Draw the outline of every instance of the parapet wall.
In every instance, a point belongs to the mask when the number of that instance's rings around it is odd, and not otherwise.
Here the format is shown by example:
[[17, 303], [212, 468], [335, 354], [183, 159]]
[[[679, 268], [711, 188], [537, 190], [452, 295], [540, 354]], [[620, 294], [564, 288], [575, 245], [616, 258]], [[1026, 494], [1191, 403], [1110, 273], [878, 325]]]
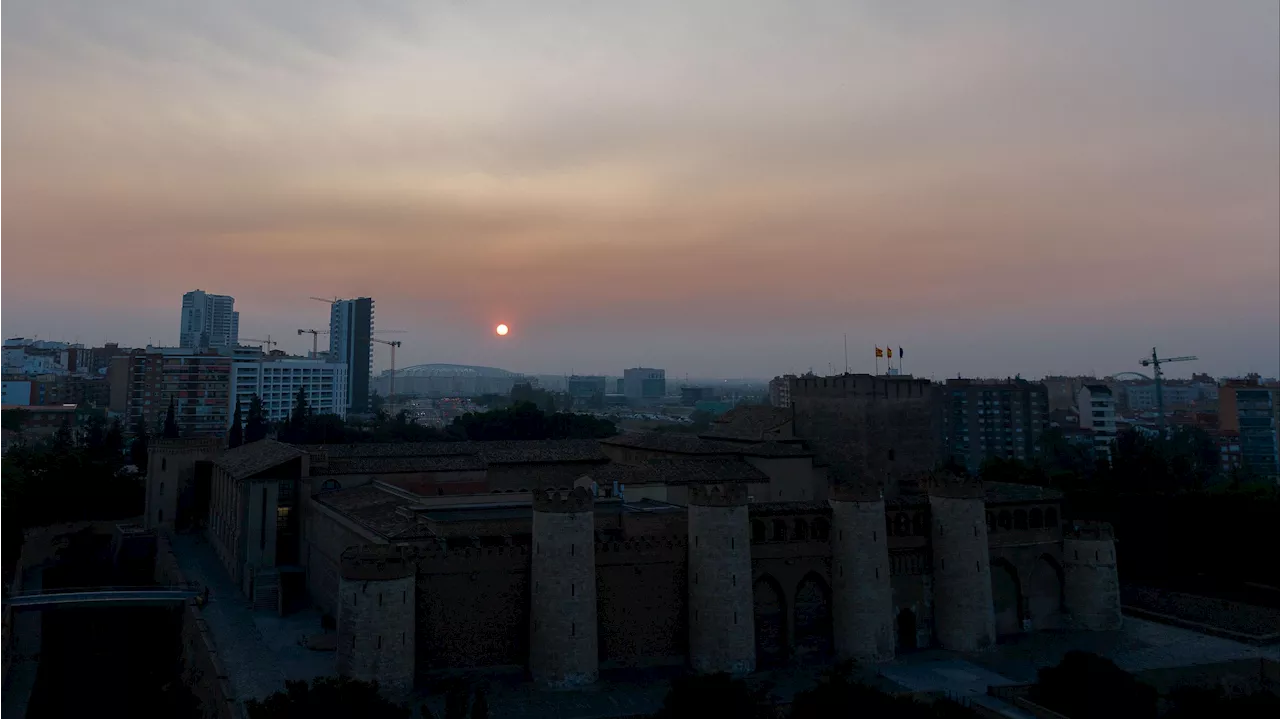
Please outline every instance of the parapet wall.
[[972, 478], [961, 477], [947, 473], [933, 473], [923, 480], [924, 487], [930, 496], [957, 499], [985, 499], [985, 489], [981, 480]]
[[589, 490], [584, 487], [576, 487], [568, 490], [548, 488], [536, 490], [532, 494], [532, 502], [533, 510], [537, 512], [556, 513], [576, 513], [592, 511], [594, 500]]
[[[244, 715], [222, 661], [211, 631], [202, 615], [202, 611], [194, 601], [188, 601], [183, 610], [181, 635], [182, 647], [183, 681], [199, 700], [205, 716], [217, 719], [242, 719]], [[157, 535], [157, 551], [155, 569], [155, 579], [162, 584], [185, 584], [187, 580], [179, 566], [171, 545], [164, 533]]]
[[1064, 528], [1064, 539], [1070, 539], [1092, 541], [1115, 541], [1114, 530], [1110, 523], [1090, 520], [1085, 521], [1074, 521]]
[[745, 506], [748, 502], [748, 488], [746, 483], [724, 483], [720, 484], [704, 483], [691, 483], [688, 487], [688, 500], [690, 505], [710, 507], [722, 507]]
[[340, 575], [343, 580], [380, 580], [401, 579], [414, 576], [417, 570], [414, 551], [409, 548], [390, 545], [363, 545], [344, 549], [340, 559]]

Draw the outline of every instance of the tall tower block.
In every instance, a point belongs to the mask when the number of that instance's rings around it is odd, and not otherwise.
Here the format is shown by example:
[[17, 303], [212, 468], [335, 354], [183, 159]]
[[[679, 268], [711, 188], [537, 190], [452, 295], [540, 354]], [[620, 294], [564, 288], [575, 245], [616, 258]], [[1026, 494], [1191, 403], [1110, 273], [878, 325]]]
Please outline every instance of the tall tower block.
[[992, 645], [995, 640], [995, 630], [988, 539], [985, 517], [985, 494], [981, 481], [950, 477], [934, 477], [928, 484], [932, 531], [935, 634], [942, 648], [958, 651], [975, 651]]
[[1099, 522], [1075, 522], [1064, 531], [1063, 551], [1065, 580], [1064, 593], [1064, 607], [1073, 625], [1080, 629], [1097, 631], [1118, 629], [1122, 623], [1121, 606], [1113, 531], [1111, 524]]
[[736, 483], [719, 484], [690, 484], [688, 505], [689, 591], [689, 651], [691, 667], [698, 673], [749, 673], [755, 669], [755, 641], [747, 486]]
[[831, 529], [834, 643], [837, 657], [863, 663], [887, 661], [894, 657], [891, 574], [885, 528], [885, 504], [880, 489], [872, 485], [833, 486], [829, 501], [832, 511]]
[[411, 554], [403, 548], [383, 545], [350, 547], [341, 555], [338, 608], [337, 670], [340, 675], [367, 681], [375, 681], [394, 695], [413, 689], [415, 663], [415, 599], [416, 565]]
[[565, 492], [552, 489], [534, 491], [532, 530], [534, 544], [531, 573], [530, 671], [536, 684], [545, 689], [566, 689], [593, 683], [598, 676], [597, 601], [594, 548], [594, 501], [587, 489], [581, 487]]

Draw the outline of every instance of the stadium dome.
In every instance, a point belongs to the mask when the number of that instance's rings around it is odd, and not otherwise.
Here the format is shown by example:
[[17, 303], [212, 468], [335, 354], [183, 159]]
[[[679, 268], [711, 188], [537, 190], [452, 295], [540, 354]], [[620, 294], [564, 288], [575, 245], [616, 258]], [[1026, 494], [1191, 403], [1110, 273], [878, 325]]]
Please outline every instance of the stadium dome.
[[502, 369], [489, 367], [434, 363], [415, 365], [396, 370], [397, 377], [453, 377], [476, 378], [509, 378], [517, 377], [521, 375]]

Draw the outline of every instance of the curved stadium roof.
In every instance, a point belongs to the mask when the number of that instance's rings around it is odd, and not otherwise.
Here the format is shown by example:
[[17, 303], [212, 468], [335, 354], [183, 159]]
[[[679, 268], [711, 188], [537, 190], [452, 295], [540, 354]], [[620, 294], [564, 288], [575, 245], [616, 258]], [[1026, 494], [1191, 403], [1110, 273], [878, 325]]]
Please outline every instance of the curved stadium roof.
[[481, 377], [496, 378], [519, 377], [519, 374], [498, 368], [452, 364], [442, 364], [437, 363], [415, 365], [396, 370], [397, 377]]

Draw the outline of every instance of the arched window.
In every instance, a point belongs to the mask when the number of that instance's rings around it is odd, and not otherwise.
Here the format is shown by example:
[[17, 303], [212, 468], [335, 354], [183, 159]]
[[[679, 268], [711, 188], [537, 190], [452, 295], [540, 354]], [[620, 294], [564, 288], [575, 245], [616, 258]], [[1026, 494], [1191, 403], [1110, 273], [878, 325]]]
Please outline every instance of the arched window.
[[1024, 530], [1028, 528], [1028, 516], [1026, 511], [1022, 509], [1017, 509], [1014, 514], [1014, 528], [1020, 530]]
[[894, 524], [894, 531], [897, 536], [908, 536], [912, 534], [912, 525], [910, 516], [906, 512], [901, 512], [895, 515]]
[[1000, 528], [1004, 530], [1011, 530], [1013, 527], [1013, 518], [1011, 513], [1007, 510], [1003, 510], [998, 514], [997, 523]]
[[809, 527], [807, 521], [802, 518], [800, 518], [795, 521], [794, 532], [794, 538], [798, 540], [808, 540], [809, 536]]
[[1058, 514], [1056, 508], [1052, 507], [1045, 508], [1044, 517], [1044, 526], [1048, 528], [1053, 528], [1058, 526]]
[[1038, 507], [1032, 509], [1029, 514], [1029, 527], [1033, 529], [1038, 529], [1044, 527], [1044, 522], [1043, 511]]
[[765, 523], [760, 520], [752, 520], [752, 542], [762, 542], [767, 540], [767, 529]]
[[826, 519], [821, 517], [814, 520], [813, 525], [813, 535], [815, 540], [826, 541], [829, 539], [829, 524]]
[[920, 536], [927, 536], [928, 530], [926, 515], [924, 511], [918, 511], [913, 514], [912, 523], [913, 534]]
[[788, 538], [787, 525], [784, 520], [779, 519], [773, 521], [773, 539], [776, 541], [784, 541]]

